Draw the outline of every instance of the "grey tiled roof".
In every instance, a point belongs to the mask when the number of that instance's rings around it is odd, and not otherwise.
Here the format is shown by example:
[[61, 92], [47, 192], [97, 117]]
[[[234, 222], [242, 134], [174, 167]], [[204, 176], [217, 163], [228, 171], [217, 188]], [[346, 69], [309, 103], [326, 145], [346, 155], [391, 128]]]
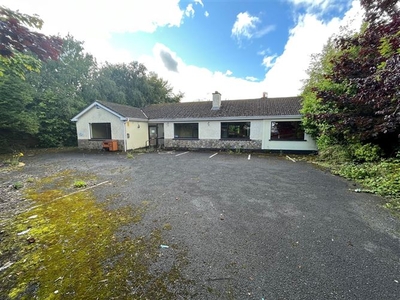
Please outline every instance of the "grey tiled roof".
[[147, 118], [144, 114], [142, 110], [139, 108], [133, 107], [131, 106], [114, 103], [103, 101], [95, 101], [103, 105], [117, 113], [124, 117], [131, 118], [142, 119], [147, 120]]
[[217, 110], [212, 110], [212, 101], [156, 104], [150, 105], [141, 109], [140, 108], [103, 101], [96, 101], [124, 117], [140, 119], [180, 119], [213, 118], [236, 117], [283, 116], [289, 116], [300, 115], [301, 101], [301, 97], [282, 97], [280, 98], [265, 98], [241, 100], [221, 100], [221, 107]]
[[221, 107], [217, 110], [212, 110], [212, 101], [200, 102], [171, 103], [150, 105], [142, 109], [149, 119], [164, 119], [207, 118], [230, 117], [244, 117], [273, 116], [300, 115], [301, 103], [301, 97], [285, 97], [283, 98], [265, 98], [242, 100], [221, 100]]

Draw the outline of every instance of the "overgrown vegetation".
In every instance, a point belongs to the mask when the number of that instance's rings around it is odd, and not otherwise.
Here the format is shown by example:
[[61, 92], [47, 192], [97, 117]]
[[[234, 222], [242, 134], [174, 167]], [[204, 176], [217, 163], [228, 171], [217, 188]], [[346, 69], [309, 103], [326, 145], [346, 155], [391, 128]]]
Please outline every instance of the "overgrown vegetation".
[[135, 224], [141, 221], [149, 206], [149, 202], [145, 201], [135, 208], [127, 207], [116, 209], [108, 209], [108, 202], [99, 203], [90, 190], [76, 193], [70, 193], [76, 175], [67, 171], [36, 181], [26, 193], [26, 197], [36, 202], [31, 209], [2, 224], [1, 232], [0, 261], [7, 262], [0, 274], [0, 293], [3, 299], [173, 299], [180, 295], [185, 295], [184, 287], [190, 283], [183, 279], [180, 273], [180, 266], [185, 263], [184, 256], [177, 257], [172, 267], [166, 270], [154, 269], [153, 264], [160, 258], [160, 245], [164, 243], [162, 237], [162, 229], [154, 228], [148, 236], [137, 236], [134, 232]]
[[397, 0], [384, 1], [366, 0], [362, 3], [366, 12], [363, 26], [358, 33], [347, 32], [331, 39], [321, 54], [315, 56], [309, 70], [309, 78], [306, 82], [303, 93], [303, 123], [307, 132], [316, 138], [320, 150], [337, 145], [356, 149], [349, 152], [355, 160], [370, 160], [374, 158], [365, 156], [369, 155], [387, 157], [394, 157], [400, 149], [400, 33], [400, 13], [396, 6]]
[[7, 164], [11, 166], [18, 166], [20, 163], [20, 158], [24, 156], [22, 152], [18, 152], [20, 153], [13, 154], [12, 157], [7, 159], [2, 162], [6, 164]]
[[383, 1], [371, 0], [362, 0], [361, 4], [365, 10], [364, 23], [359, 32], [345, 32], [331, 39], [320, 54], [315, 55], [308, 71], [310, 77], [305, 83], [302, 95], [303, 101], [303, 125], [306, 131], [316, 139], [319, 150], [319, 161], [328, 166], [336, 173], [347, 178], [355, 180], [363, 185], [366, 191], [375, 193], [390, 198], [386, 206], [396, 211], [400, 209], [399, 199], [400, 195], [399, 179], [400, 169], [400, 32], [400, 13], [396, 0]]
[[384, 206], [400, 216], [400, 157], [370, 161], [358, 162], [351, 160], [352, 155], [348, 153], [348, 148], [339, 147], [330, 147], [321, 152], [314, 162], [329, 169], [333, 173], [354, 181], [360, 184], [362, 188], [355, 188], [354, 191], [359, 192], [373, 193], [384, 197]]

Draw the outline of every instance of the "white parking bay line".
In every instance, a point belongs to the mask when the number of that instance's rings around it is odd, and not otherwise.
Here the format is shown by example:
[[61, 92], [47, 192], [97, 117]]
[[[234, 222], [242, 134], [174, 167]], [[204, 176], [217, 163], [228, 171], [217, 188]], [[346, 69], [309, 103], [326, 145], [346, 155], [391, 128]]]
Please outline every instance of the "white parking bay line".
[[176, 157], [182, 155], [189, 153], [189, 151], [181, 153], [175, 155]]
[[215, 153], [212, 155], [208, 157], [211, 158], [217, 155], [219, 153]]
[[252, 159], [251, 158], [251, 154], [248, 155], [248, 160]]

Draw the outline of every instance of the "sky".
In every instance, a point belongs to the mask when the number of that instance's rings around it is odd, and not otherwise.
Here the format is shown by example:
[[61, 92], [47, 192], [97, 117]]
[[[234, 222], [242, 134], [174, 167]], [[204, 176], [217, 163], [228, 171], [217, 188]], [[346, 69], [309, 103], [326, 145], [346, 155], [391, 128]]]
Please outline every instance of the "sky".
[[300, 94], [312, 54], [320, 53], [328, 38], [339, 33], [344, 26], [350, 30], [357, 30], [361, 27], [362, 11], [358, 0], [113, 0], [70, 0], [66, 1], [46, 0], [0, 0], [0, 5], [29, 14], [37, 14], [44, 22], [42, 33], [65, 36], [70, 33], [75, 39], [84, 42], [85, 50], [96, 58], [99, 63], [126, 63], [137, 61], [144, 64], [149, 71], [154, 71], [172, 86], [175, 93], [180, 92], [184, 93], [183, 101], [198, 101], [211, 100], [213, 92], [219, 91], [223, 100], [261, 98], [264, 92], [270, 97], [285, 97], [296, 96]]

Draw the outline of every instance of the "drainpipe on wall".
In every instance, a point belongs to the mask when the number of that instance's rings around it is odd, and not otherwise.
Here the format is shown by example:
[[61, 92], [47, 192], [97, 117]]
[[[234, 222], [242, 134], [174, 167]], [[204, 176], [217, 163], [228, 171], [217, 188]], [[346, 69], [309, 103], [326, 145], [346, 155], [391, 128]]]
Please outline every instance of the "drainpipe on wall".
[[124, 131], [123, 129], [124, 133], [123, 132], [124, 137], [123, 139], [124, 145], [124, 152], [128, 151], [127, 150], [127, 129], [126, 131], [127, 122], [128, 122], [129, 122], [129, 118], [128, 121], [123, 122], [125, 123], [123, 123], [124, 125]]

